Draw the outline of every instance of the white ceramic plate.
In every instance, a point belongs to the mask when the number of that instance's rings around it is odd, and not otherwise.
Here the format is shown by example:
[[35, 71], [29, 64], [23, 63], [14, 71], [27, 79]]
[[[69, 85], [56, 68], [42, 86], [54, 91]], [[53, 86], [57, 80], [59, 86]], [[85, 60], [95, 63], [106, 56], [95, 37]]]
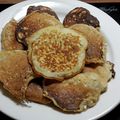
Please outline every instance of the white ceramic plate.
[[116, 73], [115, 79], [111, 81], [108, 85], [108, 89], [107, 92], [102, 95], [101, 96], [99, 101], [96, 106], [84, 112], [75, 114], [69, 114], [63, 113], [52, 108], [47, 106], [34, 103], [30, 103], [26, 104], [29, 106], [24, 106], [18, 105], [12, 100], [7, 96], [3, 95], [2, 91], [1, 93], [0, 91], [0, 110], [6, 114], [16, 119], [25, 120], [39, 120], [37, 119], [46, 120], [86, 120], [97, 119], [111, 111], [111, 110], [119, 104], [120, 100], [120, 93], [119, 95], [120, 87], [120, 60], [120, 56], [119, 51], [120, 53], [120, 46], [119, 48], [120, 42], [120, 26], [109, 16], [108, 15], [97, 8], [85, 3], [79, 1], [71, 0], [30, 0], [15, 5], [7, 9], [0, 13], [0, 33], [5, 24], [13, 17], [17, 20], [21, 19], [25, 15], [27, 7], [30, 5], [44, 5], [49, 7], [56, 11], [56, 12], [60, 19], [62, 21], [64, 17], [69, 11], [78, 6], [87, 8], [91, 13], [99, 19], [101, 27], [101, 31], [103, 32], [107, 39], [108, 43], [108, 60], [112, 61], [115, 65], [115, 69]]

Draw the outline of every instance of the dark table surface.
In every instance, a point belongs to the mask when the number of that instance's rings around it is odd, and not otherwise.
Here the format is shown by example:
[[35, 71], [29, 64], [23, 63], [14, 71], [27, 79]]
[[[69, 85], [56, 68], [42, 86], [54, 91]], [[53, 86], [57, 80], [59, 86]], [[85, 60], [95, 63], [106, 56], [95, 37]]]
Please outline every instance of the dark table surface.
[[[112, 17], [120, 24], [120, 3], [111, 3], [113, 4], [109, 3], [103, 3], [99, 4], [100, 3], [96, 4], [91, 4], [99, 8], [108, 14]], [[98, 120], [120, 120], [120, 103], [118, 106], [109, 113]], [[1, 112], [0, 112], [0, 120], [14, 120], [3, 113]], [[7, 8], [13, 4], [0, 4], [0, 11], [1, 11]], [[112, 95], [111, 98], [112, 100]]]

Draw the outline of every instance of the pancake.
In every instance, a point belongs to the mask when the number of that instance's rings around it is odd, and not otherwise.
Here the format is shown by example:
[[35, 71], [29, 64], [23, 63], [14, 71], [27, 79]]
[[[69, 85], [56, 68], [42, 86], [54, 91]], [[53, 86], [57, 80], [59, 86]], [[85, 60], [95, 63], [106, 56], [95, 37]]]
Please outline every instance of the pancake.
[[17, 24], [17, 22], [13, 19], [9, 21], [5, 26], [2, 31], [1, 36], [1, 42], [2, 46], [1, 44], [3, 50], [20, 50], [24, 49], [23, 45], [16, 40], [15, 33], [16, 28]]
[[3, 83], [3, 87], [11, 94], [16, 98], [19, 100], [24, 100], [25, 98], [25, 92], [27, 88], [29, 82], [34, 78], [34, 74], [30, 65], [28, 62], [27, 56], [27, 52], [25, 51], [20, 50], [16, 50], [14, 51], [0, 51], [0, 82]]
[[94, 16], [90, 14], [92, 13], [88, 12], [90, 11], [82, 7], [77, 7], [75, 8], [68, 13], [65, 17], [63, 21], [63, 23], [65, 27], [68, 27], [75, 24], [82, 24], [80, 23], [86, 24], [92, 26], [96, 28], [99, 28], [100, 26], [99, 20]]
[[78, 32], [83, 34], [86, 38], [88, 42], [88, 47], [86, 53], [86, 64], [94, 63], [97, 64], [97, 63], [102, 64], [105, 62], [106, 58], [106, 48], [107, 44], [105, 40], [105, 38], [102, 34], [101, 32], [97, 31], [98, 30], [94, 28], [94, 27], [86, 25], [87, 24], [76, 24], [70, 27], [70, 28], [77, 31]]
[[62, 27], [62, 25], [59, 20], [57, 20], [54, 16], [50, 15], [47, 13], [40, 13], [37, 11], [35, 11], [33, 12], [22, 19], [18, 24], [16, 30], [16, 34], [17, 40], [23, 44], [27, 47], [27, 43], [26, 38], [28, 37], [38, 30], [40, 30], [42, 28], [50, 26], [61, 25]]
[[65, 79], [73, 76], [80, 72], [84, 66], [85, 60], [85, 54], [87, 46], [87, 41], [84, 37], [84, 36], [78, 33], [71, 29], [65, 28], [58, 26], [50, 26], [52, 27], [47, 27], [40, 30], [36, 32], [30, 37], [26, 40], [29, 42], [29, 50], [28, 48], [29, 54], [29, 58], [32, 64], [32, 66], [35, 72], [36, 73], [45, 77], [46, 78], [50, 79], [63, 80]]
[[38, 5], [40, 6], [29, 6], [27, 10], [27, 15], [33, 12], [34, 11], [38, 11], [40, 13], [47, 13], [53, 16], [57, 19], [59, 20], [59, 19], [56, 13], [54, 12], [56, 11], [54, 11], [50, 8], [46, 6]]
[[81, 73], [70, 79], [64, 81], [60, 83], [54, 83], [47, 86], [44, 86], [44, 96], [49, 98], [49, 99], [53, 101], [54, 105], [58, 107], [63, 111], [72, 112], [81, 112], [95, 105], [99, 99], [99, 98], [101, 91], [102, 87], [100, 81], [99, 82], [100, 76], [93, 72], [89, 72], [87, 73]]

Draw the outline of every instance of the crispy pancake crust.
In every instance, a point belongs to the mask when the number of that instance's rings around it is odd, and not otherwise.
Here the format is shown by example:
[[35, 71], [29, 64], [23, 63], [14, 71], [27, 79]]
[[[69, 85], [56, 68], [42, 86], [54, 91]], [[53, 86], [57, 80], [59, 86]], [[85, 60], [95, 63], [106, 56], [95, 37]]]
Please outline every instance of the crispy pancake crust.
[[27, 43], [26, 38], [28, 37], [38, 30], [39, 30], [45, 27], [59, 25], [63, 26], [62, 25], [59, 20], [57, 20], [54, 16], [50, 15], [47, 13], [40, 13], [37, 11], [36, 11], [32, 12], [32, 13], [28, 15], [19, 22], [16, 29], [16, 36], [18, 41], [22, 43], [26, 46], [27, 46]]
[[100, 25], [98, 19], [92, 15], [90, 13], [88, 10], [82, 7], [77, 7], [75, 8], [68, 13], [65, 17], [63, 23], [65, 27], [68, 27], [75, 24], [79, 24], [82, 23], [95, 27], [95, 28], [100, 27]]
[[81, 71], [84, 65], [85, 61], [85, 54], [87, 46], [87, 40], [80, 34], [79, 34], [73, 30], [66, 28], [56, 26], [52, 26], [40, 30], [33, 34], [27, 41], [29, 41], [29, 53], [30, 51], [29, 59], [32, 59], [29, 61], [32, 61], [32, 65], [35, 71], [35, 73], [39, 74], [45, 77], [45, 78], [52, 79], [63, 80], [66, 78], [72, 77]]
[[26, 99], [25, 98], [25, 92], [27, 88], [28, 84], [34, 77], [34, 75], [30, 65], [28, 62], [27, 56], [27, 52], [20, 50], [16, 50], [14, 51], [0, 51], [0, 82], [4, 83], [3, 84], [3, 87], [7, 90], [15, 97], [20, 100]]
[[16, 40], [15, 33], [16, 28], [17, 24], [17, 23], [13, 18], [12, 20], [8, 22], [5, 26], [2, 31], [1, 38], [2, 49], [5, 50], [20, 50], [24, 49], [24, 48], [21, 43], [20, 43]]
[[54, 12], [51, 8], [44, 6], [40, 5], [38, 6], [29, 6], [27, 10], [27, 15], [33, 12], [34, 11], [38, 11], [40, 13], [47, 13], [53, 16], [57, 19], [59, 20], [59, 19], [56, 13], [55, 14], [55, 10]]
[[82, 33], [86, 38], [88, 42], [88, 47], [86, 53], [86, 64], [95, 63], [95, 64], [99, 63], [100, 64], [105, 62], [106, 58], [106, 42], [104, 36], [101, 34], [103, 33], [101, 33], [91, 26], [89, 26], [85, 24], [76, 24], [70, 27], [70, 28], [79, 32], [80, 33]]

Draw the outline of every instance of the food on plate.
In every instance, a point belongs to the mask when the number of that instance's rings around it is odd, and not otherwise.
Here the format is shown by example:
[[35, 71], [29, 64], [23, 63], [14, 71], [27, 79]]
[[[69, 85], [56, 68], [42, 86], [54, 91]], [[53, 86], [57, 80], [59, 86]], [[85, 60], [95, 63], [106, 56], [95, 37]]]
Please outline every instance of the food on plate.
[[15, 36], [15, 32], [17, 24], [17, 22], [13, 19], [9, 21], [5, 26], [2, 31], [1, 35], [1, 39], [2, 49], [5, 50], [18, 50], [16, 49], [20, 50], [24, 49], [22, 44], [17, 41]]
[[25, 98], [30, 101], [31, 101], [43, 104], [49, 104], [51, 101], [47, 98], [43, 96], [43, 93], [42, 82], [41, 78], [36, 78], [34, 79], [30, 82], [28, 86], [25, 94]]
[[103, 65], [99, 65], [92, 67], [84, 67], [84, 68], [83, 72], [79, 74], [74, 77], [64, 81], [60, 83], [54, 83], [46, 86], [45, 84], [44, 89], [44, 96], [45, 96], [52, 100], [55, 105], [64, 111], [77, 112], [81, 112], [95, 105], [99, 99], [101, 93], [104, 92], [107, 86], [108, 81], [114, 77], [113, 63], [107, 62]]
[[57, 19], [59, 20], [59, 19], [56, 13], [55, 14], [55, 10], [54, 12], [51, 8], [44, 6], [41, 5], [37, 6], [29, 6], [27, 10], [27, 14], [29, 14], [33, 12], [34, 11], [38, 11], [40, 13], [47, 13], [53, 16]]
[[[1, 45], [2, 49], [0, 52], [0, 81], [5, 89], [13, 96], [19, 101], [27, 101], [38, 102], [36, 103], [51, 105], [49, 106], [55, 105], [63, 111], [70, 112], [81, 112], [87, 109], [96, 105], [99, 99], [101, 94], [107, 90], [107, 85], [110, 80], [115, 77], [114, 64], [108, 61], [106, 56], [107, 54], [107, 42], [105, 38], [100, 30], [100, 25], [99, 20], [95, 17], [85, 8], [81, 7], [77, 7], [69, 12], [64, 18], [63, 25], [58, 19], [57, 15], [51, 8], [44, 6], [32, 6], [28, 7], [26, 15], [20, 21], [16, 21], [12, 18], [5, 26], [2, 31], [1, 40]], [[95, 29], [99, 27], [99, 30]]]
[[11, 94], [15, 97], [20, 100], [23, 100], [25, 97], [25, 92], [27, 88], [28, 84], [34, 77], [34, 75], [31, 67], [29, 63], [28, 62], [27, 56], [27, 52], [22, 50], [16, 50], [12, 51], [0, 51], [0, 82], [4, 83], [3, 84], [3, 87]]
[[106, 61], [103, 65], [99, 65], [97, 64], [96, 66], [96, 64], [88, 66], [85, 66], [83, 70], [83, 73], [89, 72], [93, 72], [99, 75], [101, 79], [100, 80], [102, 87], [102, 92], [105, 92], [107, 88], [107, 84], [113, 77], [114, 79], [115, 73], [114, 68], [114, 64], [108, 61]]
[[71, 29], [57, 26], [51, 26], [42, 29], [36, 32], [27, 39], [29, 45], [28, 49], [30, 53], [30, 55], [29, 60], [30, 58], [32, 62], [32, 66], [36, 74], [41, 75], [48, 79], [52, 79], [63, 80], [67, 78], [69, 78], [76, 75], [77, 74], [83, 69], [85, 62], [85, 56], [87, 45], [87, 41], [83, 35]]
[[32, 12], [31, 14], [29, 14], [25, 17], [17, 24], [16, 33], [17, 40], [23, 44], [27, 47], [27, 43], [26, 38], [28, 37], [38, 30], [39, 30], [45, 27], [51, 26], [60, 25], [62, 26], [61, 22], [53, 16], [47, 13], [40, 13], [37, 11]]
[[81, 73], [70, 79], [64, 81], [60, 83], [54, 83], [44, 87], [44, 96], [45, 96], [52, 100], [55, 105], [64, 111], [79, 112], [81, 112], [90, 107], [94, 106], [97, 102], [99, 98], [101, 92], [102, 86], [100, 82], [100, 77], [96, 73], [92, 72]]
[[94, 27], [96, 28], [100, 27], [100, 25], [99, 21], [95, 16], [91, 15], [90, 11], [82, 7], [77, 7], [75, 8], [68, 13], [65, 17], [63, 23], [65, 27], [68, 27], [72, 25], [77, 24], [83, 23]]
[[88, 47], [86, 53], [86, 64], [95, 63], [95, 64], [99, 63], [100, 64], [105, 62], [106, 58], [106, 43], [107, 45], [105, 38], [100, 31], [99, 31], [93, 27], [85, 24], [75, 24], [76, 25], [72, 25], [70, 28], [75, 30], [83, 34], [86, 38], [88, 42]]

